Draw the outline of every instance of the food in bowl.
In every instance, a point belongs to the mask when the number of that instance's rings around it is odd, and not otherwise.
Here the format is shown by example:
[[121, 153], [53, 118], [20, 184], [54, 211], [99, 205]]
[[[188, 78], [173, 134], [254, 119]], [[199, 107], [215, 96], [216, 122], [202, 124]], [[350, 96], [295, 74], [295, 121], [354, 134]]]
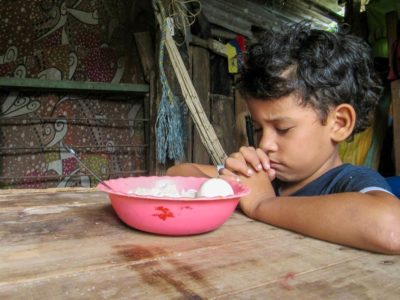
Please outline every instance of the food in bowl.
[[212, 197], [198, 197], [194, 198], [189, 196], [176, 197], [170, 196], [138, 195], [134, 193], [138, 188], [145, 189], [154, 189], [160, 181], [167, 181], [175, 186], [178, 192], [192, 190], [198, 191], [203, 183], [209, 178], [192, 177], [150, 176], [142, 176], [140, 177], [133, 177], [114, 179], [105, 182], [113, 189], [111, 189], [99, 183], [98, 189], [108, 193], [110, 199], [113, 207], [118, 216], [123, 222], [132, 227], [143, 231], [165, 235], [189, 235], [202, 233], [214, 230], [221, 226], [231, 215], [236, 207], [240, 198], [246, 195], [250, 192], [249, 188], [237, 182], [231, 181], [228, 182], [233, 191], [233, 195]]
[[134, 189], [127, 192], [131, 194], [146, 196], [167, 197], [184, 197], [195, 198], [197, 191], [194, 189], [183, 190], [179, 191], [176, 185], [170, 180], [160, 180], [155, 183], [154, 187], [148, 188], [141, 187], [137, 187]]
[[211, 178], [207, 180], [206, 180], [200, 187], [196, 194], [198, 198], [199, 197], [215, 197], [219, 196], [223, 197], [227, 196], [234, 195], [234, 192], [231, 186], [228, 182], [223, 179], [219, 178]]

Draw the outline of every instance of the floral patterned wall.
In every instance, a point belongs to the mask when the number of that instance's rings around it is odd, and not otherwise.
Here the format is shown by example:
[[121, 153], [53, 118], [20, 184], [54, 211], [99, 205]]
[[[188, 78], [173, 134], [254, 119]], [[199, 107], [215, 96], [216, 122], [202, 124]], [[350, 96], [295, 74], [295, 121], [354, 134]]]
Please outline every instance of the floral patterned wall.
[[[146, 173], [146, 156], [144, 96], [137, 96], [93, 94], [5, 90], [0, 93], [0, 186], [18, 188], [37, 187], [94, 186], [97, 182], [77, 160], [66, 150], [65, 145], [73, 146], [83, 161], [103, 178], [124, 177]], [[132, 39], [131, 16], [136, 1], [122, 0], [2, 0], [0, 4], [0, 77], [28, 78], [116, 83], [144, 83], [140, 62]]]

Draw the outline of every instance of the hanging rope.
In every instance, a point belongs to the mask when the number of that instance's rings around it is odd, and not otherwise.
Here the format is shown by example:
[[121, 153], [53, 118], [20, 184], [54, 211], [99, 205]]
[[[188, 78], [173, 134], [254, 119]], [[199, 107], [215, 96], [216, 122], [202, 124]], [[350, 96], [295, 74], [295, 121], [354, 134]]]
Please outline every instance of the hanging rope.
[[159, 49], [159, 63], [160, 79], [162, 87], [162, 95], [156, 121], [157, 154], [157, 158], [160, 163], [165, 164], [167, 156], [172, 160], [183, 160], [184, 156], [184, 142], [183, 144], [184, 135], [181, 106], [177, 98], [173, 93], [169, 85], [164, 69], [164, 52], [167, 24], [166, 20], [161, 26], [162, 34]]
[[[170, 0], [168, 10], [168, 16], [172, 18], [174, 23], [174, 27], [179, 30], [180, 30], [183, 35], [183, 42], [177, 43], [179, 46], [183, 45], [186, 41], [186, 29], [192, 25], [196, 21], [196, 16], [200, 13], [201, 9], [201, 2], [198, 0]], [[187, 7], [194, 3], [198, 6], [198, 10], [195, 12], [193, 12]]]
[[189, 110], [194, 123], [199, 133], [202, 142], [215, 165], [219, 165], [223, 164], [227, 156], [223, 149], [221, 144], [216, 135], [215, 131], [207, 117], [201, 104], [200, 100], [191, 80], [178, 49], [169, 31], [165, 27], [165, 22], [166, 18], [164, 9], [160, 0], [153, 0], [153, 4], [158, 22], [165, 37], [165, 44], [173, 67], [184, 97], [185, 102]]

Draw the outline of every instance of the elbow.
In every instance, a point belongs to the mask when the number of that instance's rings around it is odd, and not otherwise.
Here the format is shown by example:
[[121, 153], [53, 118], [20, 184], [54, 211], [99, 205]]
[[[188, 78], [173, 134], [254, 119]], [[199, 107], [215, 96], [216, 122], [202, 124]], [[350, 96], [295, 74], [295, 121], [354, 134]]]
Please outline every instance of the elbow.
[[240, 201], [239, 206], [241, 210], [247, 217], [252, 218], [253, 218], [251, 208], [250, 210], [249, 206], [244, 203], [242, 202], [244, 201]]
[[191, 165], [187, 163], [180, 163], [182, 164], [177, 164], [172, 166], [168, 168], [165, 175], [168, 176], [184, 176], [186, 170], [191, 168]]
[[248, 202], [241, 199], [239, 203], [240, 208], [243, 213], [248, 217], [252, 219], [254, 219], [254, 209], [250, 206]]
[[376, 245], [378, 251], [383, 253], [390, 254], [400, 254], [400, 218], [398, 215], [390, 214], [383, 219], [380, 225], [376, 227], [380, 229], [376, 231], [375, 240], [374, 244]]
[[170, 167], [167, 170], [165, 175], [168, 176], [175, 176], [177, 174], [178, 170], [177, 171], [178, 167], [175, 165]]
[[382, 236], [380, 243], [381, 241], [380, 248], [381, 248], [383, 253], [392, 254], [400, 254], [400, 229], [391, 229], [393, 230], [388, 230], [388, 232]]
[[257, 219], [257, 215], [261, 202], [257, 201], [249, 201], [249, 199], [244, 199], [242, 198], [240, 202], [240, 207], [243, 213], [248, 217], [252, 219]]

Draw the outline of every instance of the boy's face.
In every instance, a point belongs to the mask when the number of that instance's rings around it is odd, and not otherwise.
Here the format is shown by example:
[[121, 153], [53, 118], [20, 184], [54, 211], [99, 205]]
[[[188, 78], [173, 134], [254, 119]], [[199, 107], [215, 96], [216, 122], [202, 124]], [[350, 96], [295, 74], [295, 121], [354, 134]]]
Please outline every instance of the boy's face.
[[332, 141], [331, 136], [332, 125], [331, 116], [329, 115], [325, 126], [323, 125], [317, 112], [312, 108], [308, 106], [304, 106], [299, 103], [298, 97], [293, 94], [273, 101], [265, 101], [254, 99], [247, 100], [247, 104], [252, 117], [255, 133], [256, 146], [262, 149], [269, 157], [271, 168], [276, 171], [276, 177], [282, 181], [301, 184], [305, 184], [313, 180], [332, 168], [341, 164], [337, 149], [336, 143]]

